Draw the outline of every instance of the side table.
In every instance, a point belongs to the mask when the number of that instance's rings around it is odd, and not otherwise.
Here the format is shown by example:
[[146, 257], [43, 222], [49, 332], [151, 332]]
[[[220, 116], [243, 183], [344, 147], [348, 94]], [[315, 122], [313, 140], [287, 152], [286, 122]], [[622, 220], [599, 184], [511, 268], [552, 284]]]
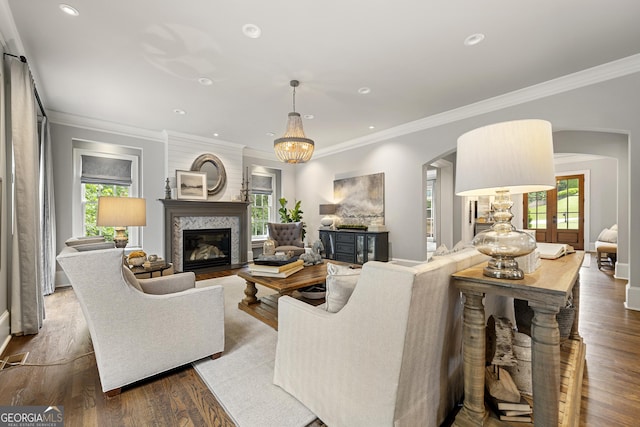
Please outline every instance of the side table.
[[[464, 390], [464, 403], [454, 422], [454, 426], [506, 425], [486, 412], [484, 399], [485, 379], [485, 315], [482, 297], [489, 293], [526, 300], [534, 312], [531, 331], [532, 341], [533, 420], [536, 427], [569, 426], [578, 425], [579, 420], [580, 400], [585, 354], [585, 346], [578, 332], [579, 312], [579, 272], [585, 253], [580, 251], [555, 260], [542, 260], [541, 265], [534, 273], [528, 274], [521, 280], [494, 279], [483, 275], [483, 263], [452, 275], [453, 283], [464, 294], [463, 358]], [[556, 315], [572, 293], [575, 310], [575, 316], [568, 341], [575, 345], [569, 345], [572, 370], [568, 373], [561, 371], [561, 359], [566, 359], [561, 354], [559, 330]], [[566, 396], [561, 398], [561, 382], [567, 386]]]
[[166, 271], [173, 267], [172, 263], [168, 263], [163, 266], [152, 267], [150, 268], [146, 268], [142, 266], [136, 266], [130, 267], [131, 271], [137, 276], [147, 274], [149, 275], [149, 278], [153, 277], [153, 273], [159, 272], [162, 277]]

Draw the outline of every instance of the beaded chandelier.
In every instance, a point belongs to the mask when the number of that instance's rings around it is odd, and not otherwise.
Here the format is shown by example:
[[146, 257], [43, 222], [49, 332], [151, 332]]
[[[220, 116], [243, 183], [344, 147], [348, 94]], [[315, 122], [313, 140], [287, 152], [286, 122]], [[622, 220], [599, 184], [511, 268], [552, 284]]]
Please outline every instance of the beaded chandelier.
[[293, 89], [293, 112], [289, 113], [288, 117], [287, 128], [283, 137], [274, 140], [274, 150], [277, 157], [282, 161], [288, 163], [304, 163], [311, 159], [314, 149], [314, 141], [306, 137], [303, 128], [301, 117], [299, 113], [295, 112], [295, 88], [300, 85], [298, 80], [291, 80], [290, 85]]

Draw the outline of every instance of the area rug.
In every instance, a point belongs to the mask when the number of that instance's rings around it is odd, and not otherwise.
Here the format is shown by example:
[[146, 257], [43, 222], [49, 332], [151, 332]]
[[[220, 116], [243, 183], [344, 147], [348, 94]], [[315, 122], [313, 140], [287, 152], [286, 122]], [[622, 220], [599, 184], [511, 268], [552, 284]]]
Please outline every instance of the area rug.
[[[238, 309], [237, 304], [244, 296], [245, 282], [236, 276], [197, 281], [197, 287], [219, 284], [224, 285], [225, 307], [225, 348], [222, 357], [216, 360], [204, 359], [193, 363], [194, 368], [238, 427], [303, 427], [314, 421], [317, 417], [297, 400], [279, 387], [272, 384], [277, 338], [277, 331]], [[259, 286], [259, 295], [265, 295], [270, 290]]]

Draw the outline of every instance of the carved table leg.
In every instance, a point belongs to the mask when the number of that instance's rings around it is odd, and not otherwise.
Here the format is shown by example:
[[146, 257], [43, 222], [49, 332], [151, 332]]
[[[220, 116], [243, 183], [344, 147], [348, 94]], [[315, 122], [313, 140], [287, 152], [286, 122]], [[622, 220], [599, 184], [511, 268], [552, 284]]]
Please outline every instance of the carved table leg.
[[580, 337], [578, 324], [579, 326], [580, 301], [580, 277], [578, 273], [572, 292], [573, 298], [574, 312], [575, 314], [571, 330], [570, 339], [576, 339]]
[[534, 424], [537, 427], [550, 427], [558, 425], [558, 419], [560, 387], [560, 336], [556, 316], [559, 311], [559, 307], [553, 307], [531, 303], [528, 304], [534, 309], [531, 334], [532, 342], [532, 372]]
[[243, 304], [249, 306], [247, 305], [255, 304], [259, 302], [258, 298], [256, 297], [257, 291], [257, 290], [256, 286], [254, 282], [246, 281], [246, 287], [244, 291], [245, 297], [241, 302]]
[[463, 359], [464, 381], [464, 406], [454, 421], [455, 426], [482, 426], [486, 417], [484, 398], [485, 372], [485, 315], [482, 300], [484, 293], [464, 290], [462, 292], [465, 297], [463, 319]]

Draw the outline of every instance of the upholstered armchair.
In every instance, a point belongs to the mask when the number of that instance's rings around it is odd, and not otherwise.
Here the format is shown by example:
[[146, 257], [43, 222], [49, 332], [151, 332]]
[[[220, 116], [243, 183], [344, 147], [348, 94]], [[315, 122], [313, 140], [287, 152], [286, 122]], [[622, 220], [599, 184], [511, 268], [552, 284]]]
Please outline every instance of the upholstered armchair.
[[90, 332], [103, 391], [109, 396], [118, 394], [123, 386], [209, 356], [215, 358], [220, 356], [224, 348], [224, 311], [223, 288], [219, 286], [195, 288], [195, 276], [192, 272], [147, 279], [137, 280], [133, 274], [123, 263], [123, 249], [111, 249], [82, 252], [66, 247], [57, 258], [75, 291]]
[[300, 255], [304, 253], [304, 244], [302, 240], [302, 222], [293, 222], [289, 223], [268, 223], [268, 233], [270, 238], [275, 241], [275, 250], [284, 252], [293, 251], [294, 255]]
[[278, 304], [278, 338], [273, 382], [304, 404], [325, 423], [331, 427], [412, 426], [438, 427], [463, 397], [462, 341], [462, 301], [459, 290], [449, 282], [452, 273], [486, 260], [486, 256], [473, 249], [412, 267], [372, 261], [364, 264], [354, 289], [345, 305], [336, 312], [321, 309], [287, 296], [280, 297]]

